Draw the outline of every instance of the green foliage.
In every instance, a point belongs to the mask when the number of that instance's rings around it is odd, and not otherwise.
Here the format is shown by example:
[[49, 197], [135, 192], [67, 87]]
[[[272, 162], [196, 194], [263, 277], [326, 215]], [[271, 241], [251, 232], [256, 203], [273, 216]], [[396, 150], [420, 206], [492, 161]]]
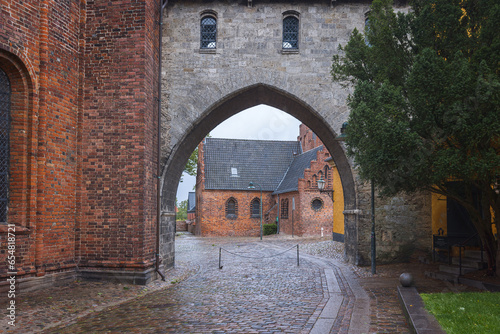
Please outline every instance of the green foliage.
[[[177, 206], [178, 211], [177, 212], [176, 216], [176, 220], [182, 221], [187, 219], [187, 211], [188, 201], [186, 200], [182, 201]], [[177, 200], [176, 199], [176, 203], [177, 205]]]
[[277, 225], [273, 223], [269, 224], [263, 224], [263, 235], [269, 235], [276, 234], [277, 232]]
[[430, 313], [434, 315], [446, 333], [453, 334], [488, 333], [498, 333], [500, 329], [500, 293], [493, 293], [486, 292], [482, 293], [450, 293], [428, 294], [420, 294], [425, 303], [425, 307]]
[[184, 169], [184, 172], [192, 176], [196, 176], [197, 172], [198, 154], [198, 148], [196, 148], [192, 153], [189, 158]]
[[[334, 80], [354, 88], [348, 102], [351, 111], [346, 132], [347, 153], [353, 156], [363, 179], [372, 180], [383, 195], [394, 195], [399, 192], [412, 192], [418, 190], [430, 190], [457, 200], [468, 210], [491, 256], [498, 250], [491, 231], [491, 211], [498, 214], [500, 207], [500, 196], [494, 191], [500, 177], [500, 35], [497, 30], [500, 25], [500, 3], [492, 0], [438, 0], [431, 2], [424, 0], [414, 0], [411, 13], [394, 13], [391, 0], [374, 0], [368, 17], [369, 25], [364, 35], [354, 29], [348, 44], [339, 47], [339, 55], [333, 56], [332, 75]], [[483, 211], [473, 204], [473, 189], [480, 189]], [[463, 181], [465, 191], [456, 191], [448, 186], [450, 179]]]

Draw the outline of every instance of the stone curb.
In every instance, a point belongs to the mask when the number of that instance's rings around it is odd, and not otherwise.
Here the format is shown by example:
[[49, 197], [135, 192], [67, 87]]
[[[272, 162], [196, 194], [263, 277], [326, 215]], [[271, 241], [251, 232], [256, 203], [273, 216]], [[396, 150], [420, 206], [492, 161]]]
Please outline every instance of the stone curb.
[[425, 310], [423, 301], [415, 287], [406, 287], [398, 286], [398, 297], [404, 314], [406, 318], [412, 333], [421, 334], [446, 334], [437, 321], [430, 313]]

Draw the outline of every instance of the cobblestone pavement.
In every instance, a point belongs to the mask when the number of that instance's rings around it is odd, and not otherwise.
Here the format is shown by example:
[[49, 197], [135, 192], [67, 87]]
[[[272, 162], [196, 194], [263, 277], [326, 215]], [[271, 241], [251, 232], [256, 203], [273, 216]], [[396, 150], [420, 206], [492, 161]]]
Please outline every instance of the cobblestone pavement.
[[[176, 239], [176, 269], [167, 271], [167, 282], [156, 281], [146, 287], [121, 284], [86, 282], [74, 282], [65, 286], [23, 293], [17, 298], [18, 310], [14, 331], [0, 318], [0, 332], [15, 333], [263, 333], [408, 333], [408, 329], [396, 298], [397, 276], [408, 269], [408, 265], [379, 266], [378, 275], [370, 275], [369, 269], [346, 266], [342, 261], [344, 245], [325, 239], [311, 238], [265, 237], [263, 242], [253, 238], [209, 239], [182, 235]], [[428, 292], [459, 291], [463, 288], [424, 278], [419, 264], [411, 264], [417, 278], [417, 288]], [[296, 244], [300, 248], [300, 267], [296, 266]], [[219, 247], [222, 247], [222, 269], [218, 269]], [[285, 252], [277, 257], [267, 257]]]
[[[333, 333], [348, 332], [351, 316], [344, 316], [354, 305], [348, 301], [353, 298], [341, 286], [344, 279], [341, 272], [318, 260], [302, 256], [297, 267], [296, 246], [288, 249], [263, 242], [240, 239], [215, 239], [187, 237], [176, 240], [176, 261], [200, 268], [196, 274], [175, 286], [88, 316], [79, 320], [75, 324], [45, 331], [49, 333], [92, 333], [96, 332], [119, 333], [315, 333], [329, 333], [332, 326], [336, 328]], [[324, 309], [337, 313], [342, 305], [343, 317], [324, 313]], [[219, 250], [221, 250], [223, 268], [219, 269]]]

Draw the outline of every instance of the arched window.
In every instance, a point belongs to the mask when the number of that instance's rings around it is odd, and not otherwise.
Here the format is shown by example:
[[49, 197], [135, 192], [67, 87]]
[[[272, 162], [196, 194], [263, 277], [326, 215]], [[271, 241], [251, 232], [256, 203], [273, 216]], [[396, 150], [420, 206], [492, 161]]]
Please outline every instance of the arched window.
[[251, 217], [255, 218], [259, 218], [260, 216], [260, 199], [258, 198], [254, 198], [251, 202], [250, 209], [251, 213]]
[[209, 15], [206, 15], [201, 18], [200, 33], [201, 31], [201, 49], [216, 49], [217, 21], [216, 17], [212, 14]]
[[7, 222], [8, 205], [9, 195], [9, 179], [10, 157], [10, 112], [11, 90], [10, 82], [6, 73], [0, 68], [0, 224]]
[[289, 204], [289, 200], [287, 199], [282, 199], [281, 204], [281, 219], [288, 219]]
[[282, 49], [298, 49], [299, 33], [299, 20], [296, 16], [288, 15], [283, 20], [283, 36]]
[[226, 202], [226, 217], [230, 219], [234, 219], [237, 218], [237, 211], [238, 207], [237, 206], [237, 202], [235, 198], [231, 197]]

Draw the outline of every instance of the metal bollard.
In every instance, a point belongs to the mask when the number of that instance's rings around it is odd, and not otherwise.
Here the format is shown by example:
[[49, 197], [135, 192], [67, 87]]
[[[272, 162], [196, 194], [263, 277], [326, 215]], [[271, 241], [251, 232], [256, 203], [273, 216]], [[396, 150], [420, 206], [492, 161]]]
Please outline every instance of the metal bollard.
[[219, 269], [222, 269], [221, 260], [221, 249], [223, 248], [219, 248]]
[[299, 266], [299, 244], [297, 244], [297, 266]]

